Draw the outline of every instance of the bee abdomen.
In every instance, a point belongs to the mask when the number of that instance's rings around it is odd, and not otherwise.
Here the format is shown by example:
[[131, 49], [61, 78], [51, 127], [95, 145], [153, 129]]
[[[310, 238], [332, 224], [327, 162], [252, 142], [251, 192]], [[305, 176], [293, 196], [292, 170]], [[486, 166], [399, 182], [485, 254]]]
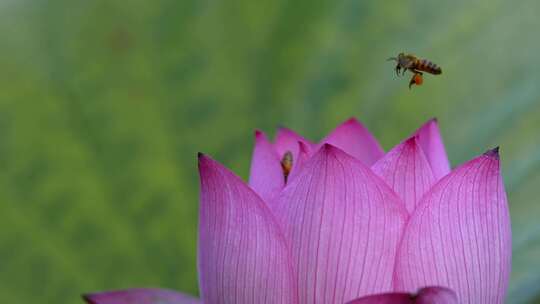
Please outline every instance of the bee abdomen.
[[441, 74], [442, 72], [441, 68], [429, 60], [423, 59], [416, 61], [416, 67], [414, 67], [418, 70], [427, 72], [433, 74]]

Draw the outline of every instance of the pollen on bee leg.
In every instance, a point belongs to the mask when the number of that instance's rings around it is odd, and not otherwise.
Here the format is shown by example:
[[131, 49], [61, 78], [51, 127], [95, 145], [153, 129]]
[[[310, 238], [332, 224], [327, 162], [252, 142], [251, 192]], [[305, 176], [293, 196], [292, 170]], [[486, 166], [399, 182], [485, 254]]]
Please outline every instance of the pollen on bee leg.
[[415, 73], [411, 79], [409, 83], [409, 87], [410, 89], [413, 84], [420, 85], [423, 83], [423, 78], [422, 74], [418, 73]]
[[423, 77], [422, 75], [417, 73], [417, 74], [414, 75], [414, 81], [416, 85], [421, 85], [423, 82]]
[[281, 165], [283, 172], [285, 183], [287, 183], [287, 180], [292, 168], [293, 164], [293, 155], [291, 151], [287, 151], [283, 156], [282, 160], [281, 161]]

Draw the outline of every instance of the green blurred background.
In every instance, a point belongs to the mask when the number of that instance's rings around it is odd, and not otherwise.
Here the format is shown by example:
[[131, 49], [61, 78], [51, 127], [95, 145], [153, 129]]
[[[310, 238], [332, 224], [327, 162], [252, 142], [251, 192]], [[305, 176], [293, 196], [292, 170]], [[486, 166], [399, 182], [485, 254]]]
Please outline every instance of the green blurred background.
[[[198, 191], [196, 151], [206, 152], [245, 178], [247, 174], [255, 127], [272, 134], [278, 125], [289, 126], [315, 141], [351, 115], [360, 118], [388, 150], [430, 117], [438, 117], [453, 166], [500, 144], [513, 224], [513, 267], [508, 303], [540, 303], [540, 39], [539, 0], [442, 1], [281, 0], [267, 1], [235, 0], [87, 1], [62, 1], [0, 0], [0, 303], [80, 303], [81, 292], [137, 286], [159, 286], [197, 293], [196, 250]], [[397, 78], [386, 58], [402, 51], [412, 52], [441, 64], [445, 74], [438, 77], [427, 76], [423, 86], [407, 90], [408, 78]]]

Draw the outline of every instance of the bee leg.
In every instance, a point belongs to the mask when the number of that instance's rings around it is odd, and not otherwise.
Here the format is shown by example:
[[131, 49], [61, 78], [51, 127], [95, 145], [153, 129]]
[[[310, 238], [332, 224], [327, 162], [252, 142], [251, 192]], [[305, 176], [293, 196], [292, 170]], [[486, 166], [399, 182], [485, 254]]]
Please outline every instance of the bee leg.
[[415, 76], [417, 75], [413, 75], [413, 76], [410, 81], [409, 84], [409, 89], [411, 89], [411, 87], [414, 83], [415, 85]]
[[401, 69], [399, 65], [397, 65], [395, 69], [397, 77], [398, 76], [400, 76], [400, 71]]
[[413, 73], [412, 77], [409, 82], [409, 89], [411, 89], [411, 86], [414, 84], [416, 84], [416, 76], [419, 75], [417, 74], [422, 75], [422, 73], [415, 71], [413, 71]]

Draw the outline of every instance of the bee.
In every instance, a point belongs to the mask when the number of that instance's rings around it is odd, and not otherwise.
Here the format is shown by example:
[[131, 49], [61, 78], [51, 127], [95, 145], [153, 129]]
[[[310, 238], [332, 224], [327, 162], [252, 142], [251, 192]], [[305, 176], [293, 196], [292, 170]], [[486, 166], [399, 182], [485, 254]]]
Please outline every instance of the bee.
[[293, 156], [292, 152], [288, 151], [284, 154], [284, 155], [281, 161], [281, 165], [283, 172], [284, 178], [286, 184], [289, 175], [292, 169], [293, 163]]
[[[442, 73], [442, 69], [437, 65], [429, 60], [423, 59], [419, 59], [415, 56], [411, 54], [400, 53], [397, 57], [390, 57], [387, 61], [396, 61], [396, 65], [395, 70], [397, 75], [404, 75], [407, 70], [411, 71], [413, 74], [413, 76], [409, 83], [409, 89], [413, 83], [414, 84], [421, 85], [423, 82], [422, 72], [426, 72], [431, 74], [438, 75]], [[401, 72], [402, 68], [404, 70]]]

